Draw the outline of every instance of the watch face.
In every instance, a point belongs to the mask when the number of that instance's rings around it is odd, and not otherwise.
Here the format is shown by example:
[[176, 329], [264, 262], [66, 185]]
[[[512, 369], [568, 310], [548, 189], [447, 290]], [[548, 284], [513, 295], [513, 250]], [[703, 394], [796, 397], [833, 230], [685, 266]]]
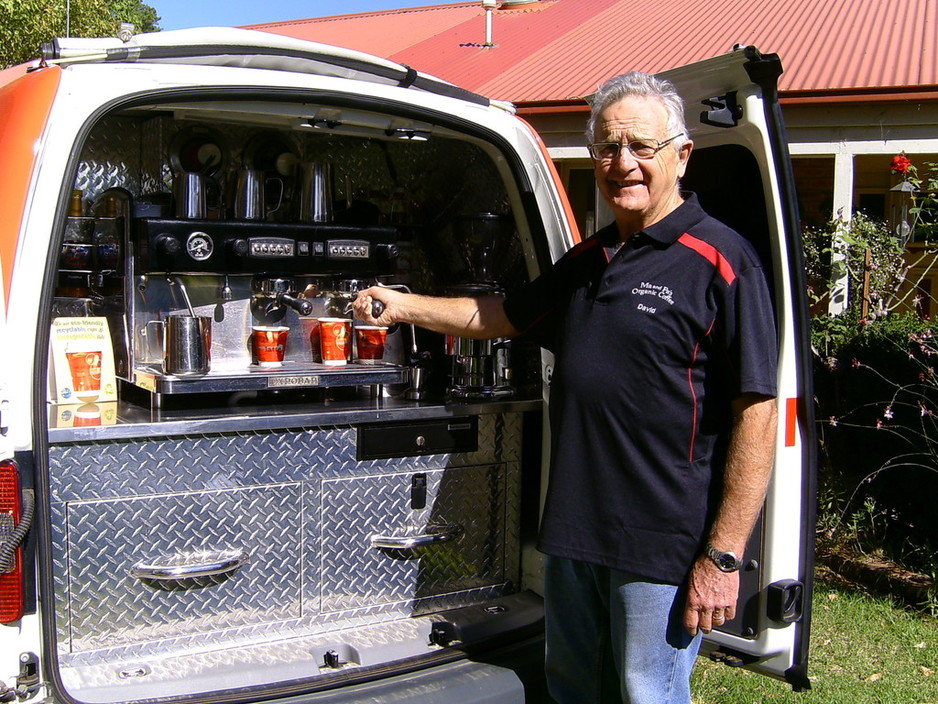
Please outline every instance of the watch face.
[[711, 560], [716, 564], [718, 568], [725, 572], [731, 572], [740, 569], [741, 565], [741, 561], [731, 552], [723, 552], [709, 545], [707, 553]]
[[213, 252], [214, 244], [212, 239], [207, 233], [201, 232], [194, 232], [189, 235], [186, 244], [186, 250], [190, 257], [198, 261], [203, 261], [209, 258]]

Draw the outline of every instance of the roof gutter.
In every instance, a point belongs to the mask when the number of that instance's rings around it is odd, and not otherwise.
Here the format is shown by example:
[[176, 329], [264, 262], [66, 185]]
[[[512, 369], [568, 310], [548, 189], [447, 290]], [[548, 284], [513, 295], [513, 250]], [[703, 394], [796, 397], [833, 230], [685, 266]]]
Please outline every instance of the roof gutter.
[[554, 101], [515, 103], [516, 112], [520, 115], [550, 114], [567, 113], [588, 113], [590, 109], [589, 105], [582, 99], [572, 101]]
[[[938, 101], [938, 86], [911, 86], [903, 87], [864, 89], [841, 89], [798, 91], [779, 91], [779, 102], [783, 105], [804, 105], [903, 102], [929, 102]], [[589, 113], [589, 106], [582, 98], [568, 101], [545, 101], [515, 102], [518, 115]]]
[[922, 85], [920, 86], [902, 86], [861, 89], [840, 89], [789, 91], [780, 91], [780, 103], [785, 104], [837, 104], [879, 102], [938, 101], [938, 85]]

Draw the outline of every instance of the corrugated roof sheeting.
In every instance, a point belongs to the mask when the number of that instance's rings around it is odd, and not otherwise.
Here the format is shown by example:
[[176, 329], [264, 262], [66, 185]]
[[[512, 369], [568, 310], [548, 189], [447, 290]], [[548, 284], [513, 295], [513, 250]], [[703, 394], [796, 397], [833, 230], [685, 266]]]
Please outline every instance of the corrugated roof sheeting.
[[630, 69], [658, 71], [726, 52], [739, 42], [780, 54], [785, 70], [779, 85], [783, 91], [867, 90], [938, 84], [938, 1], [930, 0], [783, 0], [742, 3], [737, 0], [548, 0], [496, 10], [493, 14], [493, 47], [485, 48], [485, 13], [480, 0], [476, 2], [260, 25], [259, 29], [370, 52], [403, 63], [491, 97], [522, 103], [577, 99], [592, 92], [603, 79]]
[[479, 2], [468, 2], [451, 5], [445, 5], [337, 16], [253, 25], [247, 28], [255, 29], [362, 51], [389, 59], [396, 53], [417, 46], [458, 25], [467, 18], [482, 12]]

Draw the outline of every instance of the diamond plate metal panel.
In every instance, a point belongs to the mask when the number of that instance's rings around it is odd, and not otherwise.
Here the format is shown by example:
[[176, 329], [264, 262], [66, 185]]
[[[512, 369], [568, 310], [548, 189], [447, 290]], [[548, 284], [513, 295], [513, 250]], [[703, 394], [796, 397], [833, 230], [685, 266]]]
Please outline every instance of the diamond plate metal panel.
[[[234, 647], [270, 645], [281, 641], [380, 626], [427, 613], [489, 600], [517, 589], [520, 570], [520, 472], [521, 414], [480, 415], [479, 448], [476, 452], [355, 462], [355, 428], [313, 428], [134, 439], [53, 445], [50, 452], [52, 562], [59, 660], [62, 667], [89, 667], [137, 658], [148, 660], [211, 650], [226, 651]], [[284, 555], [283, 560], [299, 569], [299, 614], [292, 603], [280, 611], [270, 605], [239, 610], [241, 601], [258, 597], [225, 593], [227, 612], [195, 615], [178, 605], [160, 604], [154, 622], [144, 608], [137, 611], [137, 624], [129, 614], [139, 604], [124, 597], [126, 612], [109, 614], [111, 595], [99, 591], [100, 606], [91, 595], [98, 570], [111, 570], [109, 553], [134, 554], [129, 544], [111, 546], [129, 537], [152, 544], [157, 539], [138, 527], [156, 520], [144, 506], [167, 506], [184, 515], [198, 516], [206, 496], [263, 495], [282, 485], [282, 510], [298, 520], [299, 556]], [[432, 474], [427, 505], [456, 506], [476, 517], [501, 502], [502, 520], [500, 556], [486, 543], [483, 560], [472, 567], [486, 576], [477, 582], [444, 575], [435, 579], [436, 591], [424, 588], [403, 599], [365, 601], [354, 598], [360, 587], [320, 588], [324, 549], [343, 535], [323, 537], [322, 485], [332, 480], [372, 482], [417, 472]], [[172, 531], [186, 522], [172, 523], [159, 539], [173, 545], [202, 546], [200, 542], [236, 534], [242, 518], [233, 510], [204, 520], [213, 528]], [[473, 510], [448, 497], [448, 478], [467, 468], [466, 480], [454, 482], [472, 494], [484, 487]], [[99, 610], [100, 621], [116, 620], [122, 630], [119, 643], [104, 637], [105, 630], [88, 613], [88, 604]], [[294, 525], [283, 519], [267, 534], [257, 530], [258, 544], [270, 539], [276, 546]], [[81, 550], [70, 544], [70, 530], [85, 530]], [[268, 581], [280, 578], [275, 570], [269, 580], [257, 579], [253, 588], [269, 593]], [[320, 596], [338, 595], [345, 603], [326, 602], [327, 611], [321, 611]], [[90, 558], [109, 563], [107, 567], [86, 565]], [[362, 508], [355, 502], [344, 509], [352, 514]], [[79, 579], [82, 588], [73, 594], [73, 579]], [[179, 594], [160, 594], [161, 600], [177, 598]], [[337, 502], [329, 510], [343, 513]], [[103, 530], [110, 523], [121, 528]]]
[[[271, 622], [300, 617], [302, 559], [300, 485], [286, 485], [109, 501], [75, 502], [68, 507], [68, 559], [72, 650], [78, 650], [136, 642], [210, 630], [217, 631], [247, 624]], [[221, 577], [172, 581], [152, 581], [131, 576], [131, 568], [142, 561], [167, 561], [174, 557], [224, 549], [248, 553], [248, 563], [230, 574]]]
[[83, 189], [85, 200], [94, 201], [106, 189], [114, 187], [123, 187], [135, 195], [140, 195], [141, 165], [140, 132], [138, 128], [139, 121], [134, 119], [110, 116], [103, 119], [90, 134], [83, 147], [81, 160], [76, 177], [75, 188]]
[[313, 477], [324, 478], [443, 466], [515, 461], [520, 458], [521, 419], [519, 414], [479, 416], [479, 449], [473, 453], [432, 455], [359, 462], [355, 459], [355, 430], [351, 428], [326, 428], [76, 443], [52, 446], [50, 460], [50, 488], [53, 501], [84, 500], [214, 489], [303, 480]]
[[[481, 467], [449, 468], [422, 473], [409, 473], [327, 481], [323, 483], [322, 512], [322, 551], [321, 578], [323, 611], [348, 609], [388, 602], [411, 602], [421, 598], [490, 586], [504, 581], [505, 469], [503, 464]], [[424, 535], [452, 528], [454, 539], [410, 550], [383, 549], [372, 547], [371, 536], [382, 535], [400, 538]], [[426, 479], [426, 507], [416, 509], [411, 507], [411, 490], [417, 474]]]

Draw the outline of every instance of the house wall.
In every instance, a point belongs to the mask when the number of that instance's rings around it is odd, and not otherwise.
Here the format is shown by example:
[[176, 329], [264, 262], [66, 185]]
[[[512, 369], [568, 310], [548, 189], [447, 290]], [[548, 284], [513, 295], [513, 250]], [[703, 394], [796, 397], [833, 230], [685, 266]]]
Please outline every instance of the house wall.
[[[795, 101], [783, 102], [783, 111], [798, 193], [802, 221], [805, 226], [821, 227], [835, 217], [850, 218], [859, 209], [871, 216], [884, 219], [896, 231], [907, 216], [901, 195], [890, 190], [900, 180], [889, 168], [892, 157], [904, 151], [920, 169], [927, 162], [938, 162], [938, 101], [909, 99], [872, 102], [847, 101], [826, 103]], [[585, 147], [584, 125], [588, 116], [584, 108], [554, 113], [543, 111], [524, 115], [541, 136], [557, 164], [570, 193], [573, 208], [584, 234], [590, 234], [590, 223], [608, 222], [608, 213], [594, 190], [592, 201], [584, 191], [584, 175], [593, 169]], [[938, 292], [938, 272], [932, 277], [930, 268], [918, 286], [925, 293]], [[832, 314], [843, 308], [832, 307]]]
[[[938, 154], [938, 102], [904, 100], [873, 103], [848, 102], [825, 104], [783, 103], [783, 112], [787, 127], [789, 148], [805, 191], [801, 196], [806, 220], [818, 217], [817, 207], [830, 203], [829, 218], [839, 215], [847, 219], [864, 201], [872, 205], [876, 199], [872, 196], [881, 196], [884, 219], [894, 218], [889, 190], [898, 181], [889, 171], [890, 158], [904, 151], [920, 166]], [[829, 169], [829, 176], [822, 174], [825, 168]], [[830, 197], [823, 192], [830, 188]]]

